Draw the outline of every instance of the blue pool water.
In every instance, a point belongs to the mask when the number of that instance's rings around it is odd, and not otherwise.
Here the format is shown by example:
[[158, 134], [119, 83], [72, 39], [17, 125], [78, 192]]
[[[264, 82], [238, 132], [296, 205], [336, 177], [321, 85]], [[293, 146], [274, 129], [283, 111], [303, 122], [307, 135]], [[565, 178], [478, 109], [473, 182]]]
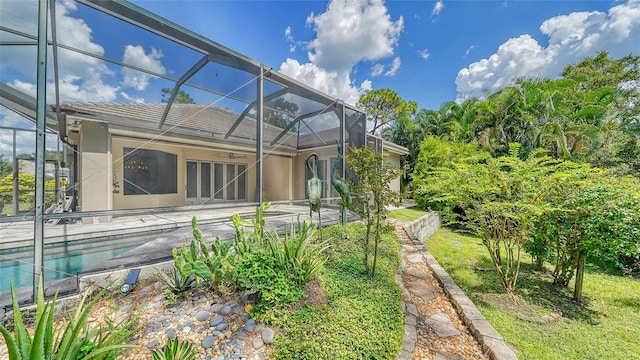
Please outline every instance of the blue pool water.
[[[90, 269], [107, 260], [111, 259], [158, 237], [159, 233], [111, 240], [87, 240], [61, 243], [46, 247], [44, 257], [44, 278], [45, 282], [74, 276], [79, 272]], [[0, 252], [0, 291], [8, 290], [12, 281], [16, 288], [24, 286], [31, 286], [33, 267], [33, 248], [23, 248], [18, 252], [13, 251], [9, 253]]]

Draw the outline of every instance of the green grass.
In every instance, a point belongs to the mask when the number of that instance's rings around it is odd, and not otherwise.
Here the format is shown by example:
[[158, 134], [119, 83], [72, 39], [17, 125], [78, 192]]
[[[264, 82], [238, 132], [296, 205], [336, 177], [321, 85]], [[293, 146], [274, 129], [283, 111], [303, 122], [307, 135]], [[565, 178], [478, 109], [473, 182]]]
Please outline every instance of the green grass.
[[393, 278], [399, 262], [399, 247], [396, 236], [389, 230], [385, 233], [380, 243], [377, 274], [373, 279], [366, 275], [363, 264], [361, 248], [358, 244], [364, 233], [363, 226], [349, 225], [350, 238], [344, 240], [342, 226], [325, 229], [324, 235], [331, 245], [325, 267], [320, 276], [320, 280], [329, 300], [329, 304], [324, 306], [306, 306], [299, 310], [291, 312], [286, 311], [275, 321], [283, 330], [284, 334], [276, 338], [273, 354], [276, 359], [394, 359], [400, 348], [403, 334], [404, 317], [401, 307], [401, 291]]
[[[551, 278], [548, 272], [535, 271], [529, 257], [524, 257], [517, 292], [522, 302], [519, 308], [525, 310], [527, 320], [523, 320], [523, 311], [508, 310], [503, 306], [495, 306], [496, 301], [485, 300], [489, 298], [502, 298], [506, 301], [486, 249], [479, 239], [460, 235], [442, 228], [424, 244], [477, 306], [487, 319], [507, 341], [518, 348], [518, 359], [640, 359], [640, 280], [601, 273], [588, 269], [585, 275], [583, 294], [588, 299], [582, 304], [574, 303], [571, 299], [573, 283], [569, 288], [558, 288], [551, 285]], [[532, 321], [554, 310], [563, 315], [557, 319], [545, 324]]]
[[416, 207], [406, 208], [401, 209], [393, 210], [388, 213], [388, 217], [408, 222], [415, 220], [428, 213], [427, 212]]

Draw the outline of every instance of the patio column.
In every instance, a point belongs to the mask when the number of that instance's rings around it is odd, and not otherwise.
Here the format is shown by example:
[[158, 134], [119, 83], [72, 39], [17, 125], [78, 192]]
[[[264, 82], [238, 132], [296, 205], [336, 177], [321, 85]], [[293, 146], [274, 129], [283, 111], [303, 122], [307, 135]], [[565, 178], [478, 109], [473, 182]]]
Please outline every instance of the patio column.
[[44, 183], [45, 157], [46, 84], [47, 50], [47, 0], [39, 0], [38, 19], [37, 66], [37, 84], [36, 107], [36, 140], [35, 194], [34, 244], [34, 248], [33, 295], [32, 301], [36, 302], [37, 298], [39, 279], [43, 270], [44, 248]]
[[261, 64], [259, 71], [260, 72], [257, 81], [257, 88], [256, 119], [256, 200], [260, 205], [263, 200], [263, 136], [264, 92], [263, 82], [264, 68]]

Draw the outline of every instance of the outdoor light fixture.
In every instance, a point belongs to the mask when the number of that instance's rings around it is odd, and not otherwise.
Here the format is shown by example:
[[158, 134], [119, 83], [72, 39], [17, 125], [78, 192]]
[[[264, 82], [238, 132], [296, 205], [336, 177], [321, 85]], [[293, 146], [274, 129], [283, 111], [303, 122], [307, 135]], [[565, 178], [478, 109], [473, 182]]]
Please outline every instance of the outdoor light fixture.
[[121, 285], [120, 290], [123, 294], [126, 294], [130, 292], [137, 281], [140, 273], [141, 269], [131, 269], [128, 274], [123, 285]]

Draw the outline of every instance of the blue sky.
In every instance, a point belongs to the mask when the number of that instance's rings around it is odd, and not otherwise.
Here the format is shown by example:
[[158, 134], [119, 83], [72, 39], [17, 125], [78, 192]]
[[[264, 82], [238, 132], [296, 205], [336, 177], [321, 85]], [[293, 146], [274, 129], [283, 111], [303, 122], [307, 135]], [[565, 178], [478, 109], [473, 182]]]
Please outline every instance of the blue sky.
[[[557, 76], [563, 67], [602, 50], [609, 50], [614, 58], [630, 54], [640, 55], [640, 1], [477, 1], [330, 1], [175, 1], [139, 0], [134, 3], [278, 70], [322, 88], [343, 99], [351, 100], [366, 89], [390, 88], [398, 92], [404, 99], [416, 101], [421, 108], [437, 109], [446, 101], [481, 95], [505, 85], [518, 76]], [[468, 70], [468, 76], [460, 75], [463, 70]], [[319, 80], [309, 79], [315, 75]], [[323, 54], [313, 57], [308, 54]]]
[[[420, 108], [437, 109], [445, 102], [483, 95], [508, 85], [518, 77], [557, 77], [565, 66], [606, 49], [614, 59], [631, 54], [640, 56], [640, 0], [610, 1], [384, 1], [372, 0], [290, 1], [134, 0], [135, 4], [344, 101], [354, 104], [363, 93], [372, 89], [391, 88], [407, 100], [416, 101]], [[176, 86], [162, 76], [178, 78], [203, 55], [182, 47], [69, 0], [56, 0], [56, 22], [59, 43], [97, 55], [87, 56], [64, 50], [59, 51], [61, 101], [160, 102], [161, 88]], [[0, 81], [28, 94], [35, 95], [35, 46], [4, 46], [0, 52]], [[31, 35], [36, 35], [37, 0], [0, 0], [0, 24]], [[214, 80], [220, 92], [229, 92], [240, 83], [251, 81], [252, 75], [234, 73], [228, 68], [219, 74], [217, 64], [210, 64], [189, 81], [194, 83]], [[242, 111], [246, 102], [227, 103], [190, 87], [189, 92], [197, 101]], [[32, 127], [32, 123], [0, 106], [0, 126]], [[144, 68], [160, 76], [155, 77], [103, 61], [101, 57]], [[0, 155], [11, 150], [12, 134], [0, 130]], [[16, 141], [21, 144], [19, 152], [31, 152], [32, 142], [26, 135]], [[53, 104], [54, 87], [51, 66], [48, 75], [47, 98]], [[3, 30], [0, 35], [2, 41], [26, 40]], [[246, 86], [236, 96], [253, 96], [256, 91]]]

